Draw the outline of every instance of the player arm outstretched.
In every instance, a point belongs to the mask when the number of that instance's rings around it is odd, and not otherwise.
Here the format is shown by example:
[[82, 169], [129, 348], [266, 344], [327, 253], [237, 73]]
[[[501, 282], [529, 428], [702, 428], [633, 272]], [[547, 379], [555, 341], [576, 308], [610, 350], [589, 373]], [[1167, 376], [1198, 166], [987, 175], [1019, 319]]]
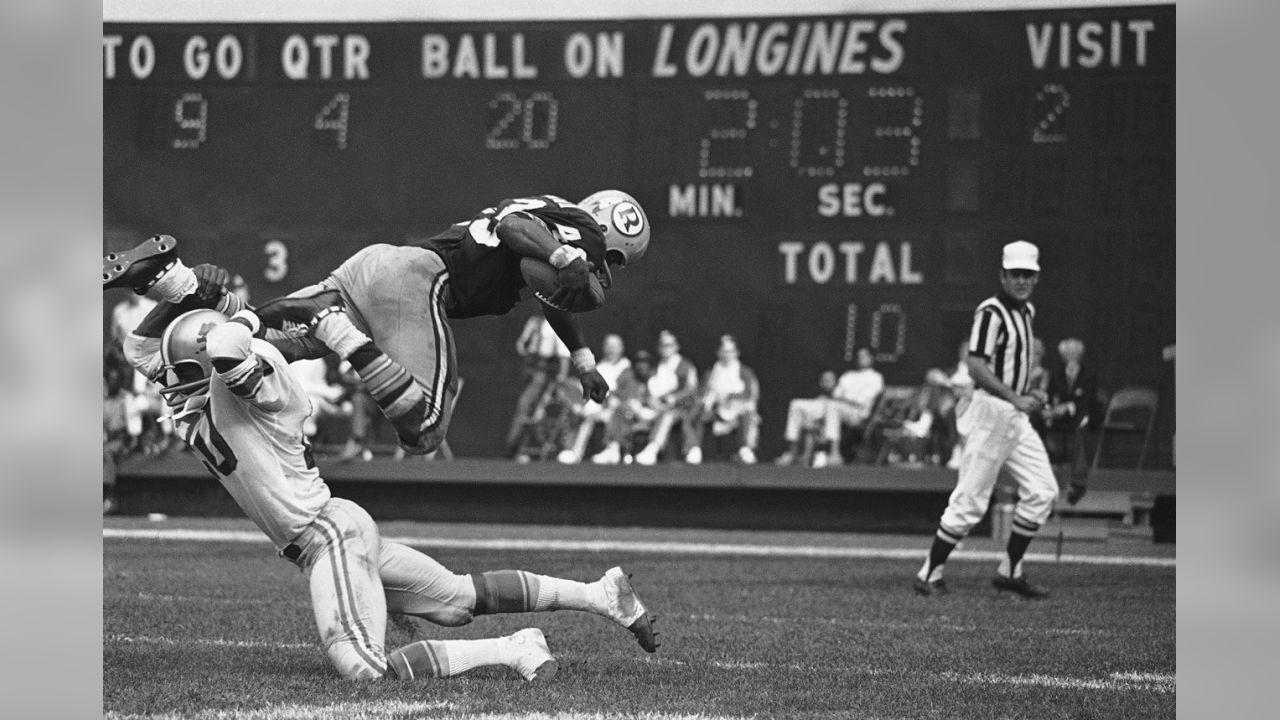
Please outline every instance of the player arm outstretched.
[[543, 314], [554, 331], [570, 351], [573, 366], [578, 372], [583, 391], [584, 397], [602, 403], [610, 390], [609, 384], [597, 370], [594, 356], [587, 344], [579, 322], [573, 313], [552, 307], [544, 303], [540, 303]]
[[225, 290], [231, 276], [225, 269], [211, 264], [199, 264], [190, 269], [194, 279], [193, 290], [176, 301], [161, 300], [128, 335], [122, 343], [125, 357], [132, 366], [153, 382], [164, 384], [164, 369], [160, 354], [160, 341], [164, 331], [175, 318], [191, 310], [209, 308], [231, 315], [244, 308], [243, 301], [236, 295]]

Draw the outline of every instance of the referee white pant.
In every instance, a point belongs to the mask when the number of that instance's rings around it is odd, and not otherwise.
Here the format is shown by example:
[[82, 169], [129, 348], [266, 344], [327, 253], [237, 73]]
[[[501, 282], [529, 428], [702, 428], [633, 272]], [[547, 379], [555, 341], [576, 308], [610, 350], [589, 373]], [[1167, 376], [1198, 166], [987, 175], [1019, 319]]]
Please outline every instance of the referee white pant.
[[965, 442], [961, 458], [958, 481], [940, 523], [941, 529], [957, 539], [964, 538], [985, 514], [1001, 468], [1005, 469], [1017, 482], [1019, 495], [1014, 521], [1023, 534], [1032, 535], [1049, 516], [1058, 488], [1043, 442], [1032, 426], [1029, 417], [1008, 402], [981, 390], [975, 390], [969, 398], [963, 399], [957, 407], [957, 427]]

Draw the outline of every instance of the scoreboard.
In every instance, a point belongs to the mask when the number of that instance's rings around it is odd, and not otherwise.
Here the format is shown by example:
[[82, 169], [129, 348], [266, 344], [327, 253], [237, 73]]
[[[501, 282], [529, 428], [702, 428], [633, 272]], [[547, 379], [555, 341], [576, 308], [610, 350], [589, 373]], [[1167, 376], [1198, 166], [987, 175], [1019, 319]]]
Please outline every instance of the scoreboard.
[[[672, 329], [699, 368], [710, 367], [719, 335], [734, 333], [763, 385], [764, 436], [780, 435], [788, 397], [811, 395], [822, 368], [844, 369], [859, 346], [870, 346], [890, 384], [917, 384], [927, 368], [952, 363], [976, 303], [997, 289], [999, 248], [1016, 237], [1032, 240], [1043, 250], [1037, 330], [1051, 345], [1070, 334], [1082, 338], [1108, 386], [1143, 379], [1159, 367], [1159, 348], [1174, 339], [1174, 5], [1070, 3], [1050, 10], [964, 10], [973, 1], [932, 5], [945, 11], [894, 12], [891, 2], [851, 15], [835, 2], [797, 15], [683, 11], [668, 16], [524, 17], [517, 21], [412, 15], [394, 20], [261, 21], [246, 17], [151, 21], [107, 16], [103, 29], [104, 223], [110, 250], [157, 231], [174, 234], [193, 260], [212, 259], [243, 275], [257, 300], [313, 283], [367, 242], [412, 242], [511, 195], [552, 193], [575, 199], [609, 186], [629, 191], [645, 206], [653, 225], [652, 246], [642, 262], [618, 272], [607, 306], [583, 318], [594, 345], [605, 332], [622, 333], [631, 349], [652, 346], [659, 329]], [[500, 423], [513, 406], [520, 370], [511, 349], [524, 316], [456, 322], [461, 375], [511, 381], [469, 384], [457, 422]]]

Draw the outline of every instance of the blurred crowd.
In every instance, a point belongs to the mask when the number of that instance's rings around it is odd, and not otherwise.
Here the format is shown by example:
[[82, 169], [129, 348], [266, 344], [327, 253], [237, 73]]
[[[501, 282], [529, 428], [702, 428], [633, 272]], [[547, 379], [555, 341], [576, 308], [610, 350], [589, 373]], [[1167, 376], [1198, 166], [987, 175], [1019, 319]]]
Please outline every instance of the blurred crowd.
[[[700, 369], [682, 353], [680, 340], [670, 329], [659, 332], [654, 349], [629, 352], [620, 334], [605, 335], [596, 367], [613, 389], [603, 403], [583, 400], [581, 387], [571, 371], [570, 352], [538, 312], [527, 319], [514, 345], [522, 361], [522, 385], [505, 438], [506, 453], [517, 462], [552, 461], [567, 464], [758, 463], [761, 429], [759, 380], [732, 334], [718, 337], [714, 364]], [[962, 439], [956, 424], [957, 406], [974, 387], [966, 365], [967, 343], [961, 343], [953, 360], [928, 371], [917, 386], [887, 385], [869, 348], [857, 348], [851, 368], [822, 370], [811, 396], [790, 399], [780, 433], [784, 448], [772, 463], [817, 468], [854, 464], [958, 467]], [[110, 486], [117, 463], [133, 455], [162, 456], [180, 447], [162, 397], [120, 354], [121, 339], [155, 304], [147, 297], [131, 295], [112, 309], [111, 342], [104, 343], [104, 482]], [[385, 420], [349, 365], [331, 358], [294, 363], [315, 409], [304, 430], [316, 453], [344, 461], [371, 460], [378, 451], [403, 459], [403, 451], [377, 438], [386, 435]], [[1058, 343], [1054, 359], [1047, 362], [1045, 344], [1038, 339], [1033, 350], [1033, 384], [1050, 398], [1033, 422], [1044, 438], [1052, 460], [1080, 469], [1086, 454], [1087, 433], [1099, 421], [1106, 402], [1096, 375], [1084, 360], [1084, 343], [1069, 337]], [[447, 444], [432, 457], [452, 457]]]

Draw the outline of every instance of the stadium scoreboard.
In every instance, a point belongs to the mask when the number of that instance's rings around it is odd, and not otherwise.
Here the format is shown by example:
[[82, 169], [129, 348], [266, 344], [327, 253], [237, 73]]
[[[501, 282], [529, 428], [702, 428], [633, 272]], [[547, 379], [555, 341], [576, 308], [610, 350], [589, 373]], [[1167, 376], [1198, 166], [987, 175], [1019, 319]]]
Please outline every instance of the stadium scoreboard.
[[653, 245], [642, 263], [623, 271], [599, 327], [649, 338], [664, 326], [710, 347], [722, 332], [735, 332], [759, 366], [803, 354], [804, 377], [786, 383], [811, 388], [810, 368], [842, 365], [861, 344], [872, 347], [887, 374], [916, 375], [951, 359], [977, 301], [994, 289], [1000, 245], [1018, 237], [1040, 243], [1046, 270], [1037, 296], [1050, 337], [1074, 333], [1118, 361], [1153, 356], [1172, 337], [1174, 212], [1174, 6], [1131, 5], [1044, 10], [526, 21], [103, 23], [104, 214], [109, 233], [167, 232], [200, 243], [246, 277], [257, 296], [312, 283], [365, 242], [420, 239], [507, 196], [550, 193], [577, 199], [606, 186], [626, 189], [643, 203], [653, 223]]

